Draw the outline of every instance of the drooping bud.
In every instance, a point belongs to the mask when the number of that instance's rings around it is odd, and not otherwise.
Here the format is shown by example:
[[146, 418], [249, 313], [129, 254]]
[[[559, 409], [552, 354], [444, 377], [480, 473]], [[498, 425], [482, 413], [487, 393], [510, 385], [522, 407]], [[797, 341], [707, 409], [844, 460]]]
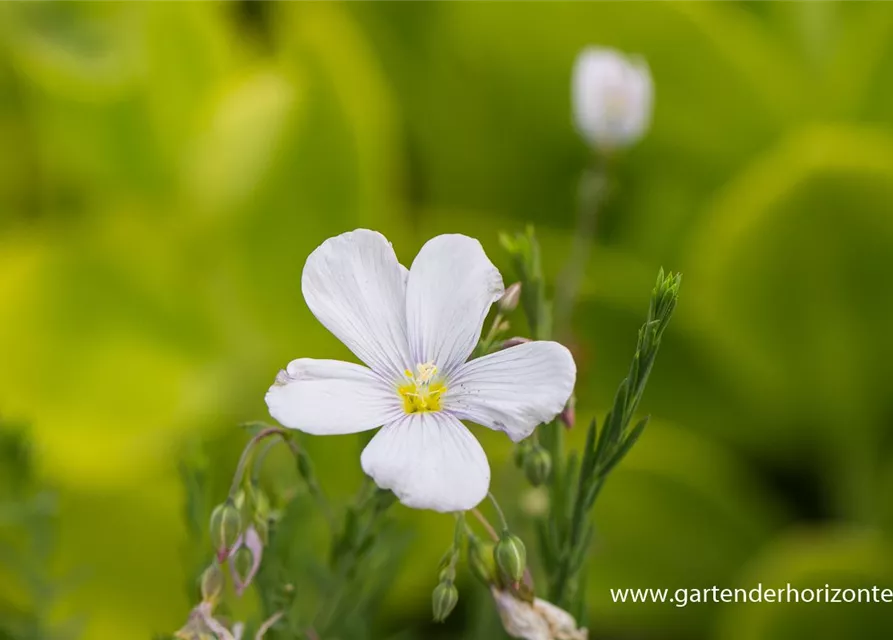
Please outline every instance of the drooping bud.
[[494, 543], [482, 541], [475, 536], [469, 536], [468, 543], [468, 554], [467, 559], [469, 567], [474, 575], [482, 582], [487, 585], [495, 584], [498, 580], [498, 574], [494, 558]]
[[233, 501], [228, 499], [225, 503], [217, 506], [212, 513], [210, 521], [210, 536], [211, 542], [217, 554], [218, 562], [224, 562], [241, 534], [241, 515]]
[[508, 339], [503, 342], [500, 349], [505, 349], [509, 348], [530, 342], [528, 338], [517, 336]]
[[506, 288], [503, 295], [498, 302], [499, 310], [504, 313], [510, 313], [516, 309], [520, 300], [521, 290], [521, 282], [516, 282]]
[[219, 564], [214, 561], [203, 573], [201, 579], [201, 591], [202, 601], [210, 603], [213, 605], [217, 603], [223, 591], [225, 584], [224, 576]]
[[458, 558], [458, 550], [451, 549], [444, 557], [441, 562], [438, 576], [439, 582], [451, 582], [455, 580], [456, 573], [455, 568]]
[[503, 576], [513, 583], [519, 583], [523, 577], [526, 566], [526, 549], [522, 540], [518, 537], [505, 530], [494, 549], [494, 559], [496, 564]]
[[452, 581], [445, 581], [439, 583], [432, 593], [432, 606], [433, 618], [435, 622], [442, 622], [448, 617], [455, 607], [458, 601], [458, 591]]
[[254, 562], [254, 556], [250, 549], [243, 544], [235, 552], [232, 558], [232, 569], [238, 577], [236, 582], [245, 583], [245, 578], [249, 573]]
[[245, 533], [240, 539], [238, 547], [233, 554], [230, 568], [237, 596], [241, 596], [253, 580], [259, 570], [263, 553], [264, 542], [254, 526], [249, 526]]
[[524, 462], [524, 469], [526, 477], [531, 484], [536, 487], [541, 485], [547, 481], [551, 472], [552, 463], [550, 454], [543, 448], [539, 446], [535, 446], [527, 455]]
[[571, 395], [561, 413], [559, 414], [558, 419], [560, 421], [569, 429], [573, 427], [575, 423], [575, 408], [576, 400], [575, 395]]
[[513, 458], [515, 466], [520, 469], [524, 468], [527, 455], [530, 453], [532, 446], [530, 440], [523, 440], [514, 447]]

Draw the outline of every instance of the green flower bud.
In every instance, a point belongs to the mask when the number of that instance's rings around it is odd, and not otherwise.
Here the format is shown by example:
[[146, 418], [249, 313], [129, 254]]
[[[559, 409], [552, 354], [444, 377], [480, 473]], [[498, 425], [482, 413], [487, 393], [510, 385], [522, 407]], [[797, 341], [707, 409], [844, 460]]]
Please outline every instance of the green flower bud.
[[242, 544], [232, 557], [233, 568], [241, 579], [249, 574], [254, 563], [254, 555], [250, 549], [246, 546]]
[[525, 460], [524, 467], [525, 474], [529, 482], [534, 486], [540, 486], [548, 480], [551, 470], [552, 463], [550, 454], [544, 448], [537, 446], [530, 451]]
[[523, 577], [526, 565], [526, 549], [521, 539], [505, 530], [494, 549], [494, 560], [501, 573], [512, 582], [516, 583], [520, 581]]
[[439, 583], [432, 593], [432, 607], [433, 617], [435, 622], [443, 622], [450, 614], [457, 604], [459, 595], [457, 589], [451, 581], [445, 581]]
[[223, 591], [225, 583], [225, 578], [218, 562], [213, 562], [203, 573], [201, 579], [201, 594], [203, 602], [208, 602], [212, 604], [216, 604], [220, 597]]
[[239, 510], [231, 499], [216, 507], [212, 513], [210, 523], [210, 538], [217, 555], [219, 563], [224, 561], [240, 536], [242, 524]]
[[524, 467], [526, 458], [531, 450], [532, 446], [530, 442], [526, 440], [519, 442], [514, 448], [513, 455], [514, 465], [520, 469]]
[[494, 557], [494, 544], [490, 542], [486, 542], [482, 541], [476, 537], [469, 537], [468, 552], [468, 565], [474, 575], [487, 586], [498, 582], [498, 575]]

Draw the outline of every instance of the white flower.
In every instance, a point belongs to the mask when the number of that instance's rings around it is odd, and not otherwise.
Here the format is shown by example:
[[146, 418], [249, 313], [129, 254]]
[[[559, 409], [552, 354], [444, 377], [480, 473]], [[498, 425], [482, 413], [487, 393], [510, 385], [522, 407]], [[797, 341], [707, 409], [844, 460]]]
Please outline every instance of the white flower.
[[491, 586], [491, 592], [494, 598], [504, 629], [511, 637], [526, 640], [588, 640], [588, 631], [584, 628], [578, 628], [575, 620], [570, 614], [549, 602], [538, 598], [531, 603], [519, 599], [507, 591], [501, 591]]
[[574, 68], [572, 86], [572, 98], [575, 122], [580, 133], [589, 144], [598, 149], [605, 150], [629, 146], [639, 140], [650, 124], [653, 98], [653, 86], [649, 69], [645, 61], [638, 57], [627, 57], [615, 50], [608, 48], [587, 47], [578, 55]]
[[504, 294], [503, 280], [476, 240], [462, 235], [441, 235], [425, 243], [409, 270], [400, 265], [389, 242], [379, 232], [356, 230], [327, 240], [308, 257], [302, 276], [302, 292], [312, 313], [367, 366], [331, 360], [297, 359], [280, 372], [265, 398], [271, 414], [282, 425], [316, 435], [349, 434], [381, 427], [361, 455], [362, 468], [380, 487], [392, 490], [406, 506], [447, 512], [471, 509], [487, 495], [490, 477], [489, 465], [480, 444], [460, 421], [467, 420], [504, 432], [515, 442], [528, 437], [538, 424], [553, 419], [563, 408], [572, 391], [577, 370], [568, 349], [555, 342], [529, 342], [466, 362], [478, 341], [488, 309]]

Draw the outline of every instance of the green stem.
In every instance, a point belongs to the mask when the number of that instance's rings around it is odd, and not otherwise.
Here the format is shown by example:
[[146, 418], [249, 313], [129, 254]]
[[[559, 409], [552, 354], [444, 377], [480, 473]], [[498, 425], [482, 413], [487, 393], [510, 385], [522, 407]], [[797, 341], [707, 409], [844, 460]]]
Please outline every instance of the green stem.
[[251, 453], [255, 445], [264, 439], [272, 435], [279, 435], [285, 439], [285, 431], [276, 427], [269, 427], [256, 434], [246, 445], [240, 457], [233, 479], [228, 496], [230, 500], [234, 499], [241, 484], [246, 469], [249, 463]]
[[589, 259], [595, 236], [599, 208], [605, 198], [607, 178], [607, 163], [602, 156], [594, 156], [590, 167], [584, 170], [581, 176], [579, 191], [579, 209], [577, 226], [575, 231], [570, 255], [557, 286], [554, 317], [555, 321], [554, 333], [560, 340], [566, 336], [573, 308]]
[[477, 508], [473, 508], [471, 512], [478, 520], [485, 529], [493, 541], [496, 542], [500, 539], [495, 529], [483, 514]]
[[488, 497], [493, 505], [498, 515], [504, 531], [508, 531], [509, 527], [506, 519], [504, 514], [495, 497], [492, 492], [488, 492]]

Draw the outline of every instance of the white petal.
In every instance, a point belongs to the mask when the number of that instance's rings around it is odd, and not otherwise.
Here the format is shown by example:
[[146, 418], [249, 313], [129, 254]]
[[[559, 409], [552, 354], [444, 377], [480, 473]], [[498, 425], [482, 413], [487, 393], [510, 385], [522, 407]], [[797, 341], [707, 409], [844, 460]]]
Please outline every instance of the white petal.
[[566, 348], [558, 343], [547, 341], [535, 341], [516, 346], [470, 361], [459, 368], [447, 383], [448, 389], [443, 398], [444, 409], [463, 419], [494, 429], [503, 431], [516, 443], [531, 434], [537, 425], [551, 420], [562, 411], [573, 390], [576, 374], [576, 367], [572, 356]]
[[267, 393], [265, 399], [271, 415], [282, 425], [316, 435], [328, 435], [354, 433], [375, 428], [389, 422], [403, 413], [399, 395], [370, 369], [356, 364], [332, 360], [299, 359], [290, 362], [286, 370], [281, 371]]
[[584, 628], [578, 628], [576, 620], [566, 611], [547, 601], [537, 598], [533, 601], [533, 607], [547, 623], [553, 636], [557, 640], [587, 640], [588, 636], [588, 631]]
[[517, 599], [510, 592], [502, 591], [491, 585], [491, 592], [494, 598], [499, 615], [506, 633], [513, 638], [524, 640], [553, 640], [548, 623], [534, 608], [530, 603]]
[[306, 301], [313, 314], [361, 360], [379, 374], [393, 380], [401, 379], [405, 369], [414, 365], [408, 357], [405, 312], [405, 271], [398, 262], [393, 249], [384, 236], [377, 232], [361, 229], [328, 239], [308, 256], [302, 275], [302, 290]]
[[466, 360], [478, 342], [484, 320], [491, 305], [504, 294], [503, 278], [487, 257], [478, 241], [463, 235], [441, 235], [430, 240], [422, 248], [412, 264], [407, 286], [406, 303], [410, 352], [416, 364], [433, 362], [444, 375]]
[[361, 462], [363, 470], [382, 488], [392, 490], [403, 504], [412, 508], [429, 509], [441, 512], [453, 512], [471, 509], [483, 500], [489, 488], [490, 470], [486, 456], [479, 443], [463, 424], [454, 417], [442, 412], [409, 414], [392, 424], [386, 425], [374, 436], [362, 453]]

